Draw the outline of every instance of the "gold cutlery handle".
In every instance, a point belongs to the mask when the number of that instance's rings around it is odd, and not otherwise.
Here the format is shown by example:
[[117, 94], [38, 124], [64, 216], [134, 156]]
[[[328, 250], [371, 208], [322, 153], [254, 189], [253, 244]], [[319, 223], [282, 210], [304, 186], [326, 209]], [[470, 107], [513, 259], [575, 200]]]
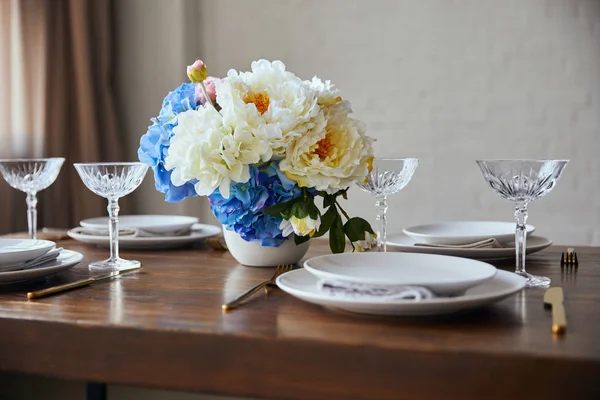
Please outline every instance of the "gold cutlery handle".
[[565, 332], [567, 324], [566, 319], [565, 310], [563, 304], [554, 304], [552, 308], [552, 321], [553, 319], [552, 328], [552, 332], [557, 334], [561, 334]]
[[227, 310], [235, 307], [238, 305], [244, 300], [260, 290], [261, 289], [269, 284], [268, 280], [260, 283], [251, 288], [233, 300], [222, 305], [223, 310]]
[[94, 282], [94, 278], [89, 278], [87, 279], [78, 281], [64, 284], [41, 290], [33, 292], [29, 292], [27, 295], [28, 299], [34, 299], [39, 298], [77, 288], [81, 287], [86, 286]]

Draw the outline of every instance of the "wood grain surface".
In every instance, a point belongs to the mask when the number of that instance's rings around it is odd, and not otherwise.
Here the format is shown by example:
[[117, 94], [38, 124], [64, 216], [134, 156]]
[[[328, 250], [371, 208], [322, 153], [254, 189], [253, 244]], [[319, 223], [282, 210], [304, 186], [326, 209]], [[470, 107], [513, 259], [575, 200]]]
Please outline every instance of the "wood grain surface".
[[[600, 248], [577, 248], [579, 269], [561, 269], [560, 254], [566, 247], [554, 247], [528, 257], [528, 271], [552, 277], [553, 285], [563, 286], [569, 329], [563, 338], [551, 334], [551, 312], [543, 308], [543, 290], [529, 289], [485, 309], [443, 317], [396, 318], [363, 316], [327, 310], [298, 300], [275, 288], [257, 295], [240, 308], [224, 313], [220, 305], [274, 273], [272, 268], [252, 268], [238, 265], [227, 252], [220, 252], [201, 245], [195, 248], [166, 251], [121, 251], [121, 257], [142, 261], [142, 272], [46, 298], [27, 301], [26, 292], [90, 276], [86, 264], [107, 257], [107, 250], [66, 240], [57, 244], [85, 254], [84, 262], [68, 271], [42, 281], [0, 286], [0, 369], [67, 379], [270, 399], [460, 399], [553, 398], [592, 399], [600, 397]], [[307, 257], [329, 252], [326, 243], [315, 240]], [[514, 269], [511, 261], [495, 265], [508, 270]]]

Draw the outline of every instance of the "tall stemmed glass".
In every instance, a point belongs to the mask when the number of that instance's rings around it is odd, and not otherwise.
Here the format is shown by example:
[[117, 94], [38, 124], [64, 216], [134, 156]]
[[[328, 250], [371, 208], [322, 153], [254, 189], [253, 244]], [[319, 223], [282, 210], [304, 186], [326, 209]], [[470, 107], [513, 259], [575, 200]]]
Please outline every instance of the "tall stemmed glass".
[[376, 203], [377, 215], [376, 219], [377, 225], [377, 250], [380, 252], [386, 252], [387, 232], [387, 196], [398, 192], [404, 188], [412, 178], [418, 164], [419, 159], [411, 158], [375, 158], [373, 162], [373, 167], [366, 182], [359, 187], [367, 192], [376, 196]]
[[118, 233], [119, 229], [118, 218], [119, 209], [118, 199], [131, 193], [141, 184], [148, 169], [148, 165], [140, 162], [131, 162], [129, 163], [78, 163], [74, 165], [83, 182], [89, 190], [98, 195], [108, 199], [108, 206], [109, 220], [110, 258], [89, 264], [90, 269], [115, 270], [122, 270], [139, 267], [141, 262], [133, 260], [125, 260], [119, 257]]
[[526, 287], [549, 287], [551, 278], [532, 275], [526, 272], [525, 264], [526, 252], [526, 223], [528, 215], [527, 207], [529, 203], [544, 196], [553, 189], [569, 160], [478, 160], [477, 163], [488, 183], [494, 191], [502, 197], [515, 203], [515, 211], [516, 229], [515, 234], [516, 268], [515, 273], [527, 278]]
[[64, 158], [47, 158], [45, 159], [10, 159], [0, 160], [0, 172], [10, 186], [26, 193], [28, 228], [29, 235], [31, 239], [37, 239], [37, 193], [53, 184], [56, 179], [65, 160]]

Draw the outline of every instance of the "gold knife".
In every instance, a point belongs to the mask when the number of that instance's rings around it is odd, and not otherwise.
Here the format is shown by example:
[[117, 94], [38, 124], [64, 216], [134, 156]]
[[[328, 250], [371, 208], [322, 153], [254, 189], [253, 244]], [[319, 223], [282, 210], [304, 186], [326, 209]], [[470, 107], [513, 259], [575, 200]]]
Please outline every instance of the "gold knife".
[[123, 270], [119, 270], [99, 275], [94, 276], [87, 279], [82, 280], [64, 284], [33, 292], [27, 293], [27, 299], [34, 299], [43, 297], [73, 289], [81, 287], [87, 286], [95, 282], [102, 280], [109, 279], [116, 276], [128, 274], [139, 270], [143, 267], [139, 267], [131, 268]]
[[552, 310], [552, 332], [556, 334], [563, 334], [566, 330], [567, 325], [566, 318], [565, 310], [563, 304], [563, 291], [561, 287], [552, 287], [547, 289], [544, 295], [544, 302], [546, 306], [551, 306]]

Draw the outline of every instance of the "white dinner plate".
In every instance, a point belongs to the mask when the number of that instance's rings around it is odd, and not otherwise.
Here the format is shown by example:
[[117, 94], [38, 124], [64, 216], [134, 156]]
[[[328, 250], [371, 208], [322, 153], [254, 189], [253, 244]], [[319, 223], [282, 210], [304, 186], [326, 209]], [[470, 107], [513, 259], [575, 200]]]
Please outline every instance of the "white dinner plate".
[[462, 294], [467, 289], [493, 277], [496, 273], [496, 268], [488, 263], [462, 258], [439, 255], [402, 253], [396, 252], [363, 252], [361, 253], [351, 253], [331, 254], [308, 259], [304, 264], [305, 269], [320, 279], [341, 281], [382, 286], [388, 285], [399, 286], [409, 285], [426, 287], [435, 293], [441, 295], [451, 295]]
[[30, 280], [52, 275], [63, 271], [72, 268], [83, 260], [83, 255], [77, 252], [63, 249], [57, 259], [41, 267], [20, 271], [0, 272], [0, 283], [9, 283]]
[[508, 297], [522, 290], [525, 285], [525, 279], [513, 273], [502, 270], [498, 270], [495, 276], [481, 284], [468, 289], [463, 296], [455, 297], [444, 297], [418, 301], [410, 300], [396, 300], [349, 298], [336, 297], [326, 292], [321, 291], [318, 287], [318, 278], [305, 269], [299, 269], [281, 275], [276, 279], [277, 286], [284, 291], [302, 300], [329, 308], [333, 308], [356, 313], [378, 315], [409, 316], [448, 314], [484, 306]]
[[[515, 256], [514, 240], [506, 243], [507, 247], [499, 248], [451, 248], [437, 247], [415, 246], [415, 240], [403, 233], [387, 235], [387, 245], [388, 251], [396, 251], [414, 253], [434, 254], [468, 258], [477, 260], [490, 261], [514, 258]], [[547, 238], [539, 236], [528, 236], [526, 244], [526, 253], [531, 254], [542, 250], [552, 245], [552, 241]]]
[[[120, 249], [169, 249], [181, 247], [197, 242], [201, 241], [209, 237], [217, 235], [222, 231], [220, 226], [209, 225], [205, 224], [193, 224], [190, 233], [180, 236], [163, 236], [143, 237], [119, 236], [119, 245]], [[84, 243], [97, 245], [103, 247], [109, 247], [109, 236], [100, 236], [80, 234], [71, 230], [66, 233], [72, 238]]]
[[[403, 229], [403, 233], [409, 236], [419, 243], [459, 245], [475, 242], [491, 238], [495, 238], [498, 242], [503, 243], [514, 239], [516, 224], [512, 222], [484, 221], [453, 221], [451, 222], [442, 222], [415, 226]], [[531, 234], [535, 230], [535, 226], [527, 225], [527, 234]]]
[[[124, 215], [119, 217], [119, 229], [141, 229], [145, 231], [157, 234], [161, 234], [192, 229], [192, 225], [198, 223], [198, 218], [194, 217], [177, 215]], [[85, 228], [97, 230], [108, 230], [108, 217], [98, 217], [80, 221], [80, 225]]]
[[55, 247], [55, 243], [47, 240], [25, 239], [0, 239], [0, 265], [6, 265], [19, 263], [34, 259], [46, 253]]

